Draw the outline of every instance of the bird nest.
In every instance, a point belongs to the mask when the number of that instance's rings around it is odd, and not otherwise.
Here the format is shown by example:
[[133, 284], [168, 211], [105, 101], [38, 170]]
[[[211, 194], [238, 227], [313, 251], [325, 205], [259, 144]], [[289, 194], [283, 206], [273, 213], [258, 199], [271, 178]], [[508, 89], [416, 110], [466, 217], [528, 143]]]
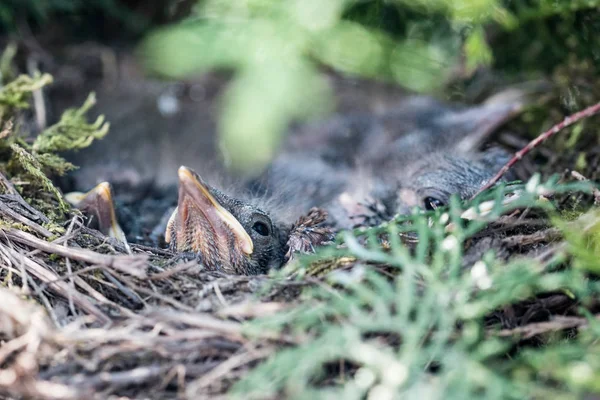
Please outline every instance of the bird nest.
[[104, 398], [111, 393], [124, 395], [138, 393], [141, 387], [155, 398], [176, 397], [182, 393], [207, 395], [221, 393], [248, 367], [269, 354], [283, 338], [269, 334], [250, 340], [244, 334], [244, 320], [278, 311], [296, 297], [302, 284], [298, 282], [269, 282], [268, 277], [230, 276], [222, 273], [205, 271], [197, 262], [176, 262], [175, 255], [163, 250], [133, 245], [131, 254], [127, 253], [123, 244], [84, 226], [80, 217], [75, 214], [62, 235], [54, 235], [40, 224], [47, 217], [31, 207], [16, 193], [1, 195], [3, 224], [1, 244], [3, 287], [0, 292], [2, 297], [2, 389], [11, 395], [58, 399], [77, 398]]
[[[27, 204], [17, 192], [1, 196], [3, 222], [0, 249], [4, 285], [0, 290], [0, 308], [2, 347], [0, 353], [0, 389], [11, 396], [49, 399], [106, 398], [111, 395], [152, 398], [201, 398], [222, 395], [261, 361], [287, 347], [305, 343], [307, 338], [284, 329], [253, 330], [246, 325], [249, 320], [268, 318], [295, 308], [305, 287], [330, 286], [332, 290], [344, 290], [342, 281], [327, 280], [323, 271], [331, 271], [348, 279], [367, 264], [381, 277], [392, 280], [399, 272], [383, 258], [379, 262], [361, 251], [367, 251], [359, 239], [347, 243], [354, 255], [322, 257], [319, 261], [312, 260], [300, 278], [298, 271], [276, 276], [233, 276], [205, 269], [195, 261], [185, 263], [167, 251], [132, 244], [130, 255], [121, 243], [83, 225], [77, 214], [68, 222], [64, 234], [54, 235], [42, 226], [45, 216]], [[485, 317], [490, 335], [531, 340], [550, 333], [586, 327], [590, 322], [577, 312], [578, 301], [567, 293], [551, 291], [491, 312]], [[527, 252], [543, 266], [565, 247], [560, 230], [549, 226], [546, 220], [504, 216], [470, 240], [462, 261], [465, 266], [481, 263], [481, 257], [491, 249], [496, 249], [499, 257], [510, 258], [516, 253]], [[378, 242], [383, 248], [391, 246], [385, 234], [378, 232]], [[415, 246], [417, 238], [407, 234], [403, 239], [408, 248]], [[477, 284], [486, 289], [485, 272]], [[394, 342], [392, 335], [380, 333], [386, 341]], [[332, 380], [340, 371], [330, 371]], [[346, 373], [353, 374], [351, 365]]]

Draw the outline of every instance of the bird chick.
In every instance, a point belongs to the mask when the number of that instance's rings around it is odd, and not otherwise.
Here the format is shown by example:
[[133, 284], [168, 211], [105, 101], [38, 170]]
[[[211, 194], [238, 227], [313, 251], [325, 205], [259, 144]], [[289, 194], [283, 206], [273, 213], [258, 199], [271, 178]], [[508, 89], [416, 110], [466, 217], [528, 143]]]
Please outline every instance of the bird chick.
[[124, 244], [128, 252], [130, 251], [125, 235], [118, 222], [116, 215], [113, 199], [112, 189], [108, 182], [102, 182], [86, 193], [76, 192], [66, 193], [65, 198], [70, 204], [78, 209], [88, 217], [90, 226], [98, 230], [105, 235], [115, 238]]
[[[166, 224], [165, 239], [177, 253], [191, 253], [209, 269], [244, 275], [263, 274], [284, 264], [294, 251], [306, 251], [331, 239], [331, 228], [344, 229], [359, 225], [375, 225], [397, 213], [406, 213], [415, 207], [433, 209], [446, 205], [451, 195], [466, 199], [476, 192], [508, 159], [508, 154], [500, 150], [478, 151], [482, 141], [507, 120], [521, 110], [523, 101], [505, 98], [479, 106], [463, 108], [447, 105], [428, 98], [420, 97], [408, 100], [403, 106], [382, 114], [338, 117], [291, 135], [290, 144], [249, 187], [253, 192], [253, 202], [262, 198], [278, 199], [285, 206], [288, 218], [270, 204], [259, 208], [252, 202], [228, 195], [212, 187], [188, 167], [180, 167], [177, 207]], [[323, 218], [318, 212], [292, 226], [292, 222], [313, 207], [324, 209], [330, 216], [327, 229], [322, 229]], [[106, 207], [100, 204], [99, 209], [106, 214]], [[286, 221], [289, 225], [277, 222]]]
[[167, 225], [165, 239], [177, 252], [195, 254], [210, 269], [223, 271], [229, 273], [251, 275], [263, 274], [274, 268], [278, 268], [284, 263], [289, 230], [281, 224], [274, 223], [268, 213], [249, 203], [228, 196], [204, 182], [201, 177], [189, 168], [182, 166], [178, 170], [179, 184], [179, 193], [178, 204]]
[[379, 223], [396, 214], [405, 214], [415, 207], [432, 209], [446, 205], [453, 194], [466, 200], [485, 184], [509, 158], [508, 152], [498, 149], [480, 151], [478, 146], [499, 127], [522, 110], [526, 101], [526, 93], [517, 91], [510, 96], [498, 95], [481, 105], [468, 107], [445, 104], [431, 98], [419, 96], [406, 99], [400, 106], [379, 114], [340, 116], [308, 126], [292, 133], [287, 147], [272, 163], [258, 181], [265, 192], [284, 192], [289, 201], [304, 209], [315, 206], [326, 208], [331, 217], [330, 221], [339, 229], [351, 228], [357, 225], [371, 225]]
[[[466, 200], [472, 197], [510, 158], [510, 154], [500, 148], [492, 148], [483, 152], [470, 154], [451, 153], [436, 151], [409, 165], [404, 172], [400, 186], [396, 192], [395, 205], [395, 212], [401, 214], [408, 213], [411, 209], [416, 207], [428, 210], [433, 210], [448, 205], [451, 195], [455, 195], [462, 200]], [[507, 179], [512, 179], [512, 174], [506, 174]]]

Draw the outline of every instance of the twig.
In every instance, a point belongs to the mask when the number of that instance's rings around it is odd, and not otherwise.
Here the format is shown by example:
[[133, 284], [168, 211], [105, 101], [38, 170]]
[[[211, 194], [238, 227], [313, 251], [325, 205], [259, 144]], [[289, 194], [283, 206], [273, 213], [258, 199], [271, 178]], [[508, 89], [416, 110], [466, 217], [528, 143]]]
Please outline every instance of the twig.
[[[592, 191], [594, 198], [594, 205], [596, 206], [600, 205], [600, 190], [594, 187]], [[578, 172], [573, 170], [572, 172], [571, 170], [571, 176], [580, 181], [588, 181], [590, 180]]]
[[[44, 288], [36, 282], [34, 278], [25, 272], [22, 273], [29, 285], [34, 289], [33, 294], [39, 297], [40, 302], [45, 308], [56, 327], [63, 326], [57, 315], [50, 301], [44, 292]], [[25, 266], [22, 264], [22, 269], [26, 270]]]
[[78, 233], [88, 235], [97, 239], [102, 242], [102, 245], [106, 244], [111, 247], [115, 250], [121, 253], [125, 253], [129, 254], [128, 251], [123, 242], [115, 238], [104, 235], [96, 229], [92, 229], [88, 227], [81, 223], [78, 228]]
[[25, 225], [41, 235], [47, 238], [54, 236], [49, 230], [34, 222], [30, 220], [24, 216], [16, 212], [9, 207], [0, 198], [0, 213], [1, 213]]
[[22, 214], [26, 217], [32, 220], [40, 221], [43, 223], [49, 223], [50, 221], [46, 216], [33, 207], [23, 199], [21, 195], [17, 192], [13, 193], [0, 195], [0, 199], [8, 205], [8, 203], [15, 203], [15, 206], [10, 206], [11, 210], [17, 208], [16, 212], [18, 212]]
[[13, 244], [9, 242], [6, 247], [4, 246], [0, 246], [0, 253], [3, 257], [4, 265], [0, 265], [3, 268], [7, 270], [11, 274], [16, 269], [11, 266], [18, 264], [18, 273], [21, 279], [22, 283], [21, 293], [25, 295], [31, 295], [32, 292], [30, 286], [34, 289], [34, 293], [38, 296], [40, 301], [44, 307], [46, 307], [48, 313], [56, 326], [60, 326], [60, 322], [49, 300], [44, 294], [43, 290], [27, 272], [27, 269], [22, 259], [16, 259], [10, 255], [6, 250], [9, 249], [16, 251]]
[[86, 291], [87, 291], [90, 296], [100, 303], [111, 306], [120, 311], [124, 315], [130, 317], [134, 316], [135, 314], [127, 308], [123, 307], [107, 298], [95, 289], [83, 279], [75, 275], [75, 282], [77, 286]]
[[13, 228], [6, 229], [2, 228], [8, 238], [23, 244], [30, 246], [48, 253], [53, 253], [65, 257], [94, 264], [101, 265], [108, 268], [113, 268], [120, 271], [139, 278], [145, 278], [146, 274], [145, 269], [148, 259], [147, 255], [109, 255], [97, 253], [91, 250], [70, 248], [64, 248], [63, 246], [47, 242], [25, 232]]
[[174, 257], [175, 253], [167, 249], [161, 249], [156, 247], [152, 247], [138, 244], [130, 244], [131, 249], [134, 250], [142, 251], [156, 255], [165, 256], [169, 256]]
[[[5, 188], [7, 193], [11, 195], [18, 195], [18, 193], [11, 182], [3, 175], [5, 174], [0, 173], [0, 182]], [[5, 130], [1, 131], [4, 132], [4, 131]]]
[[[94, 265], [94, 266], [86, 267], [70, 274], [68, 273], [65, 275], [59, 277], [55, 280], [44, 282], [47, 285], [52, 283], [66, 280], [68, 278], [74, 278], [74, 283], [91, 297], [99, 303], [110, 306], [120, 311], [124, 316], [131, 317], [135, 315], [132, 311], [110, 300], [100, 293], [79, 276], [89, 272], [103, 269], [106, 267]], [[89, 278], [95, 279], [93, 275]]]
[[544, 230], [538, 231], [531, 234], [514, 235], [502, 239], [502, 243], [510, 247], [521, 246], [526, 246], [539, 243], [546, 242], [551, 242], [561, 238], [562, 234], [560, 230], [556, 228], [549, 228]]
[[[73, 273], [71, 263], [69, 258], [65, 258], [67, 269], [69, 276], [69, 284], [75, 292], [75, 287], [74, 280], [72, 275]], [[68, 228], [65, 236], [69, 236], [72, 233], [74, 225], [77, 219], [77, 216], [74, 216], [71, 221]], [[69, 292], [69, 306], [73, 315], [73, 316], [77, 315], [74, 307], [71, 292]], [[68, 240], [65, 240], [63, 246], [68, 249]]]
[[140, 367], [125, 371], [121, 371], [110, 373], [102, 372], [92, 376], [88, 374], [77, 374], [69, 379], [69, 385], [75, 385], [76, 387], [93, 388], [99, 388], [105, 386], [115, 386], [120, 387], [126, 385], [138, 385], [157, 378], [165, 374], [171, 368], [168, 366], [153, 365]]
[[217, 297], [220, 302], [224, 307], [228, 306], [228, 304], [223, 295], [219, 287], [218, 282], [214, 281], [216, 282], [213, 282], [213, 288]]
[[533, 149], [539, 145], [565, 128], [573, 124], [600, 112], [600, 103], [596, 103], [596, 104], [565, 118], [563, 121], [555, 125], [550, 129], [542, 133], [514, 155], [509, 162], [502, 167], [499, 172], [484, 185], [472, 198], [472, 199], [484, 191], [490, 188], [498, 182], [507, 171]]
[[131, 304], [135, 307], [140, 307], [145, 304], [142, 299], [133, 291], [124, 285], [115, 277], [109, 272], [103, 269], [103, 275], [122, 293], [131, 301], [130, 305]]
[[227, 336], [232, 340], [244, 342], [245, 339], [242, 333], [242, 326], [240, 323], [218, 319], [208, 314], [203, 314], [199, 313], [195, 314], [190, 313], [176, 312], [171, 311], [167, 313], [163, 311], [155, 311], [150, 314], [149, 317], [157, 317], [161, 321], [165, 322], [166, 321], [184, 324], [197, 328], [204, 329]]
[[148, 279], [153, 280], [166, 280], [172, 276], [188, 270], [189, 269], [195, 267], [201, 271], [201, 266], [195, 261], [191, 261], [186, 263], [178, 265], [172, 268], [165, 271], [150, 275]]
[[[34, 109], [36, 117], [37, 126], [40, 131], [47, 127], [47, 116], [44, 98], [43, 89], [39, 88], [34, 90], [32, 94], [33, 96]], [[29, 75], [33, 76], [37, 73], [39, 73], [38, 61], [33, 56], [29, 56], [26, 62]]]
[[522, 335], [523, 339], [527, 339], [544, 333], [557, 331], [571, 328], [584, 327], [588, 326], [588, 320], [580, 317], [574, 317], [558, 316], [547, 322], [534, 323], [524, 326], [511, 329], [504, 329], [495, 333], [495, 335], [503, 337], [518, 335]]
[[30, 338], [27, 333], [21, 336], [11, 340], [7, 342], [4, 342], [0, 348], [0, 363], [5, 364], [6, 359], [11, 355], [24, 348], [29, 344]]
[[269, 348], [265, 348], [255, 351], [242, 353], [231, 357], [216, 367], [211, 371], [202, 377], [191, 383], [186, 391], [189, 398], [196, 398], [201, 389], [209, 386], [233, 370], [241, 367], [257, 360], [264, 359], [273, 353], [273, 349]]
[[[48, 287], [57, 294], [68, 300], [71, 289], [68, 284], [62, 281], [57, 281], [58, 276], [55, 273], [23, 255], [16, 250], [0, 243], [1, 249], [12, 258], [22, 263], [29, 273], [35, 276], [43, 282], [48, 283]], [[108, 324], [112, 320], [106, 315], [79, 292], [75, 292], [72, 296], [75, 304], [89, 314], [94, 315], [101, 323]]]
[[31, 398], [47, 400], [68, 400], [73, 399], [90, 398], [85, 394], [77, 391], [67, 385], [46, 381], [35, 380], [31, 378], [23, 379], [14, 378], [13, 371], [2, 370], [0, 373], [0, 387], [21, 398], [23, 395], [27, 398]]
[[126, 282], [132, 289], [142, 294], [144, 294], [157, 299], [178, 309], [191, 312], [195, 310], [191, 307], [182, 303], [174, 298], [167, 295], [164, 295], [152, 290], [141, 287], [136, 285], [131, 282]]

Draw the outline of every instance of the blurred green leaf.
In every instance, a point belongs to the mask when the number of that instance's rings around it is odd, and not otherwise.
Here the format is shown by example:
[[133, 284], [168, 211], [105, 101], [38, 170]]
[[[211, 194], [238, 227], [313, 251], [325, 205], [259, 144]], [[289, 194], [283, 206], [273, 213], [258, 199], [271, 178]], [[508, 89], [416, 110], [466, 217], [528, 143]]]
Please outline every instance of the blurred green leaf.
[[[313, 88], [318, 65], [330, 67], [341, 73], [392, 81], [412, 90], [422, 92], [436, 92], [455, 75], [467, 76], [481, 67], [503, 62], [505, 54], [498, 56], [487, 41], [486, 34], [491, 28], [496, 35], [503, 30], [514, 32], [527, 21], [553, 15], [564, 15], [600, 4], [600, 0], [565, 2], [538, 0], [525, 3], [496, 0], [373, 0], [361, 2], [350, 0], [207, 0], [198, 2], [192, 15], [183, 22], [157, 30], [147, 37], [140, 49], [149, 71], [173, 78], [180, 78], [214, 69], [223, 69], [233, 72], [232, 88], [227, 94], [219, 127], [223, 148], [233, 168], [240, 170], [258, 170], [269, 161], [291, 121], [312, 114], [306, 112], [305, 96], [291, 92], [304, 87]], [[277, 90], [264, 90], [266, 74], [268, 70], [281, 87]], [[333, 103], [326, 91], [320, 90], [319, 106]], [[382, 20], [370, 24], [368, 15]], [[294, 102], [294, 107], [278, 105]], [[242, 145], [252, 151], [240, 151]], [[527, 42], [529, 36], [520, 32]], [[303, 112], [290, 112], [301, 108]]]
[[555, 217], [553, 223], [563, 231], [568, 245], [569, 252], [574, 258], [573, 265], [581, 270], [596, 273], [600, 273], [600, 259], [598, 256], [600, 253], [600, 211], [594, 210], [583, 215], [574, 221], [564, 221]]
[[333, 28], [325, 32], [323, 37], [315, 45], [314, 52], [318, 60], [342, 72], [366, 76], [376, 76], [381, 75], [382, 67], [387, 43], [375, 34], [362, 26], [358, 24], [347, 22], [341, 22]]
[[360, 24], [345, 20], [344, 13], [354, 2], [349, 0], [334, 0], [326, 2], [314, 0], [290, 0], [282, 2], [270, 0], [247, 0], [243, 1], [208, 1], [199, 3], [193, 16], [183, 23], [158, 30], [147, 37], [140, 50], [150, 71], [163, 75], [178, 78], [214, 69], [228, 69], [235, 73], [225, 99], [219, 127], [223, 151], [232, 168], [245, 171], [259, 169], [269, 162], [279, 145], [283, 133], [291, 121], [312, 116], [314, 112], [330, 109], [331, 97], [318, 75], [316, 61], [345, 73], [390, 79], [412, 89], [422, 91], [433, 90], [443, 83], [456, 58], [452, 51], [421, 41], [397, 41], [385, 32], [369, 29]]
[[493, 60], [493, 56], [491, 50], [488, 45], [485, 38], [485, 31], [480, 27], [469, 34], [468, 38], [466, 39], [465, 46], [466, 66], [468, 70], [473, 70], [480, 66], [487, 66], [491, 64]]
[[329, 98], [328, 88], [313, 66], [298, 59], [292, 69], [290, 58], [283, 64], [271, 63], [258, 65], [254, 68], [246, 68], [230, 86], [224, 98], [224, 108], [220, 118], [222, 148], [227, 160], [233, 168], [248, 171], [269, 163], [278, 147], [281, 137], [279, 133], [285, 129], [290, 119], [302, 118], [324, 112], [328, 104], [322, 100]]
[[435, 46], [419, 41], [407, 41], [396, 46], [391, 56], [390, 66], [395, 81], [410, 89], [421, 92], [431, 91], [440, 86], [442, 80], [449, 72], [449, 68], [452, 64], [443, 50]]

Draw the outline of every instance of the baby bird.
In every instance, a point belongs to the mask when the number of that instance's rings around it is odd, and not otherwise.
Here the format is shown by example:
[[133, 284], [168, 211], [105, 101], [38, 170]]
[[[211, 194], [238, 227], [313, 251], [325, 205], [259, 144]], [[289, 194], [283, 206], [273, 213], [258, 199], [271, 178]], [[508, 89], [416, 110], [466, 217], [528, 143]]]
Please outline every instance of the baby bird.
[[433, 209], [446, 205], [453, 194], [464, 200], [469, 198], [509, 160], [509, 154], [497, 147], [481, 152], [478, 145], [502, 124], [520, 112], [524, 104], [523, 95], [497, 96], [483, 105], [472, 107], [449, 106], [428, 97], [414, 97], [406, 100], [396, 108], [379, 115], [338, 116], [322, 123], [303, 128], [293, 133], [285, 151], [277, 157], [261, 177], [252, 184], [261, 193], [280, 193], [288, 203], [304, 209], [315, 206], [326, 209], [336, 227], [344, 229], [381, 222], [381, 218], [410, 212], [412, 208]]
[[[197, 174], [183, 165], [178, 171], [179, 186], [177, 206], [166, 223], [165, 240], [175, 252], [194, 258], [210, 270], [219, 270], [231, 274], [254, 275], [267, 273], [271, 269], [280, 268], [291, 255], [286, 254], [290, 249], [287, 243], [293, 235], [299, 240], [298, 233], [291, 232], [291, 224], [287, 225], [273, 220], [271, 215], [250, 202], [230, 196], [209, 185]], [[66, 195], [67, 200], [87, 216], [90, 226], [97, 229], [104, 234], [120, 241], [129, 249], [125, 235], [118, 222], [112, 191], [109, 183], [103, 182], [86, 193], [73, 192]]]
[[289, 229], [280, 224], [274, 223], [268, 213], [250, 204], [228, 196], [204, 182], [201, 177], [189, 168], [182, 166], [178, 170], [179, 184], [179, 193], [178, 204], [167, 225], [165, 239], [178, 253], [193, 253], [200, 256], [201, 260], [208, 268], [234, 274], [244, 274], [248, 275], [263, 274], [274, 268], [279, 268], [283, 263], [287, 251], [286, 243], [289, 238]]
[[[165, 241], [178, 253], [190, 254], [201, 261], [207, 268], [234, 274], [262, 274], [282, 266], [296, 248], [309, 249], [330, 240], [332, 231], [377, 223], [398, 213], [406, 213], [415, 208], [434, 209], [446, 205], [453, 194], [465, 199], [473, 195], [510, 157], [501, 149], [478, 150], [478, 145], [498, 127], [521, 110], [523, 102], [518, 98], [499, 98], [477, 107], [460, 107], [445, 105], [428, 97], [409, 98], [404, 105], [380, 115], [342, 116], [291, 133], [289, 144], [261, 175], [247, 184], [255, 200], [275, 198], [285, 206], [288, 216], [283, 219], [280, 211], [267, 206], [263, 209], [246, 200], [228, 195], [208, 184], [190, 168], [180, 167], [178, 173], [179, 186], [177, 204], [166, 225]], [[95, 210], [95, 214], [114, 216], [112, 202], [90, 203], [105, 210]], [[312, 212], [312, 216], [293, 226], [291, 223], [314, 207], [325, 209], [322, 213]], [[323, 228], [324, 213], [329, 213], [328, 228]], [[94, 189], [85, 198], [93, 199], [98, 190]], [[306, 221], [310, 221], [316, 226], [306, 226]]]
[[89, 217], [89, 225], [98, 230], [105, 235], [113, 238], [123, 243], [129, 253], [130, 249], [125, 234], [118, 222], [115, 210], [113, 196], [111, 187], [108, 182], [102, 182], [87, 193], [73, 192], [66, 194], [65, 198], [71, 205], [80, 210]]

